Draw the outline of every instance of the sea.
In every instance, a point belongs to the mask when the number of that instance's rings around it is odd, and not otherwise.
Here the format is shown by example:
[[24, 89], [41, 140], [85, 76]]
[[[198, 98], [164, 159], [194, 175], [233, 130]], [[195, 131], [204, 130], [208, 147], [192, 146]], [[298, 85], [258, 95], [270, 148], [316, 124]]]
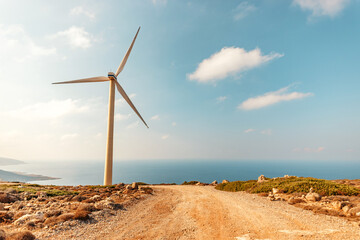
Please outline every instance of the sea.
[[[301, 161], [251, 160], [143, 160], [122, 160], [114, 162], [113, 171], [113, 183], [121, 183], [143, 182], [151, 184], [170, 183], [182, 184], [185, 181], [199, 181], [209, 183], [215, 180], [220, 181], [224, 179], [231, 181], [256, 179], [261, 175], [272, 178], [286, 175], [295, 176], [312, 177], [324, 179], [360, 179], [360, 161]], [[22, 172], [60, 178], [55, 180], [33, 181], [32, 183], [51, 185], [100, 185], [103, 183], [104, 165], [104, 161], [35, 161], [24, 164], [17, 165], [1, 166], [2, 170], [17, 172]]]

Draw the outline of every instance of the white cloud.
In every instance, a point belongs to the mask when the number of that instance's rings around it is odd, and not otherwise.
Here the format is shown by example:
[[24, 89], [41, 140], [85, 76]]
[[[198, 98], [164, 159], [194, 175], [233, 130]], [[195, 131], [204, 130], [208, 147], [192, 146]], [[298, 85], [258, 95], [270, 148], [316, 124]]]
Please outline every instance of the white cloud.
[[70, 15], [84, 15], [93, 20], [94, 18], [95, 20], [95, 14], [92, 12], [83, 8], [82, 6], [78, 6], [70, 10]]
[[178, 124], [176, 122], [172, 122], [171, 126], [172, 125], [174, 127]]
[[314, 148], [307, 147], [303, 148], [296, 148], [292, 150], [295, 152], [301, 152], [312, 153], [316, 153], [321, 152], [325, 150], [325, 147], [320, 147]]
[[256, 131], [255, 129], [249, 128], [251, 129], [247, 129], [243, 132], [245, 133], [248, 133]]
[[248, 51], [242, 48], [232, 47], [224, 47], [218, 52], [214, 54], [208, 58], [203, 60], [198, 66], [195, 72], [187, 75], [190, 80], [195, 80], [202, 83], [213, 82], [223, 79], [231, 75], [235, 75], [245, 71], [259, 66], [274, 59], [279, 58], [283, 56], [283, 54], [275, 53], [271, 53], [268, 55], [262, 55], [261, 50], [258, 48]]
[[130, 118], [132, 114], [116, 114], [114, 118], [115, 118], [115, 122], [116, 121], [126, 120]]
[[60, 137], [62, 138], [59, 138], [63, 141], [64, 141], [68, 140], [73, 139], [79, 136], [77, 133], [73, 133], [71, 134], [66, 134]]
[[20, 109], [7, 112], [5, 115], [10, 116], [16, 118], [31, 120], [38, 119], [55, 119], [60, 118], [67, 115], [85, 112], [91, 108], [86, 105], [80, 105], [78, 100], [67, 99], [65, 100], [52, 100], [48, 102], [44, 102], [36, 103], [32, 105], [26, 106]]
[[295, 0], [292, 2], [296, 5], [299, 5], [303, 10], [307, 10], [312, 11], [312, 15], [315, 16], [328, 16], [333, 17], [340, 13], [350, 1], [351, 0]]
[[167, 134], [168, 135], [164, 135], [160, 138], [163, 140], [165, 140], [169, 138], [169, 135]]
[[249, 3], [245, 1], [246, 2], [241, 2], [234, 11], [235, 13], [233, 18], [237, 21], [242, 19], [249, 15], [250, 13], [255, 11], [256, 9], [256, 7], [254, 5], [250, 4]]
[[270, 129], [265, 129], [267, 130], [263, 130], [259, 133], [266, 135], [272, 135], [272, 130]]
[[76, 48], [81, 48], [85, 49], [91, 47], [93, 42], [94, 42], [94, 37], [89, 33], [85, 31], [82, 27], [73, 26], [68, 29], [64, 31], [57, 32], [57, 33], [50, 36], [49, 35], [49, 39], [65, 39], [70, 46]]
[[130, 124], [125, 128], [129, 129], [135, 128], [139, 125], [139, 121], [135, 121], [137, 122], [134, 122]]
[[238, 109], [249, 110], [257, 109], [265, 107], [284, 101], [289, 101], [297, 99], [301, 99], [306, 97], [313, 96], [313, 93], [308, 93], [292, 92], [288, 93], [289, 86], [274, 92], [270, 92], [266, 93], [263, 95], [247, 99], [238, 106]]
[[216, 99], [218, 103], [224, 102], [227, 98], [227, 96], [221, 96], [217, 98]]
[[56, 48], [44, 47], [39, 45], [35, 43], [31, 37], [29, 36], [21, 25], [11, 25], [7, 26], [0, 24], [0, 58], [1, 62], [6, 61], [13, 60], [19, 62], [24, 62], [25, 60], [32, 59], [36, 57], [52, 55], [56, 54]]
[[160, 120], [160, 116], [159, 115], [155, 115], [151, 117], [151, 120]]

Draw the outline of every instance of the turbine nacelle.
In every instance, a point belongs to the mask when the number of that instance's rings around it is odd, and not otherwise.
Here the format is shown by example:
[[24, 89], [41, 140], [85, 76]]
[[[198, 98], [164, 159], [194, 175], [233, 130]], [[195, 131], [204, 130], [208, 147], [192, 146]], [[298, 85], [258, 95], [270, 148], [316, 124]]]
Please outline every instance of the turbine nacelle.
[[108, 72], [108, 78], [111, 80], [117, 80], [117, 78], [115, 74], [116, 73], [110, 72]]

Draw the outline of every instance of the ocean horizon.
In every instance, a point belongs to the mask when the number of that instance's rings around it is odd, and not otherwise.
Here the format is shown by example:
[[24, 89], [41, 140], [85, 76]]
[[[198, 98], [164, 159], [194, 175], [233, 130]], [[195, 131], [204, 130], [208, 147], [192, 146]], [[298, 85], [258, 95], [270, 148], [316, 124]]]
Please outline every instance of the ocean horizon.
[[[145, 182], [150, 184], [169, 183], [173, 183], [180, 184], [185, 181], [190, 181], [194, 180], [209, 183], [215, 180], [220, 181], [224, 179], [231, 181], [256, 179], [261, 175], [272, 178], [287, 175], [319, 178], [324, 179], [356, 179], [360, 178], [360, 163], [353, 161], [295, 161], [245, 160], [123, 160], [114, 162], [113, 173], [113, 184], [122, 182], [126, 183], [137, 182]], [[36, 181], [32, 181], [32, 183], [51, 185], [103, 185], [104, 161], [58, 161], [54, 162], [36, 161], [32, 161], [25, 164], [2, 166], [3, 170], [15, 172], [22, 172], [32, 174], [36, 174], [59, 178], [55, 180]]]

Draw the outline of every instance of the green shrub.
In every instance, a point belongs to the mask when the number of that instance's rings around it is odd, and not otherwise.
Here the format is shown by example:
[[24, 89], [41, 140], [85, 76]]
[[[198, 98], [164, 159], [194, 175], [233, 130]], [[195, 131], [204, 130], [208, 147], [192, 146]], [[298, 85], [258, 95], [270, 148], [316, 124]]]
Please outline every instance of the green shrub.
[[272, 188], [276, 188], [285, 193], [308, 193], [311, 187], [314, 191], [324, 196], [337, 195], [346, 195], [351, 196], [360, 194], [360, 190], [354, 187], [344, 184], [340, 184], [332, 182], [327, 180], [311, 178], [295, 177], [288, 178], [282, 178], [272, 179], [258, 184], [256, 180], [242, 181], [238, 181], [216, 185], [216, 189], [220, 190], [229, 191], [246, 191], [250, 193], [264, 193], [272, 191]]
[[198, 183], [198, 181], [188, 181], [190, 182], [185, 181], [180, 185], [194, 185]]

